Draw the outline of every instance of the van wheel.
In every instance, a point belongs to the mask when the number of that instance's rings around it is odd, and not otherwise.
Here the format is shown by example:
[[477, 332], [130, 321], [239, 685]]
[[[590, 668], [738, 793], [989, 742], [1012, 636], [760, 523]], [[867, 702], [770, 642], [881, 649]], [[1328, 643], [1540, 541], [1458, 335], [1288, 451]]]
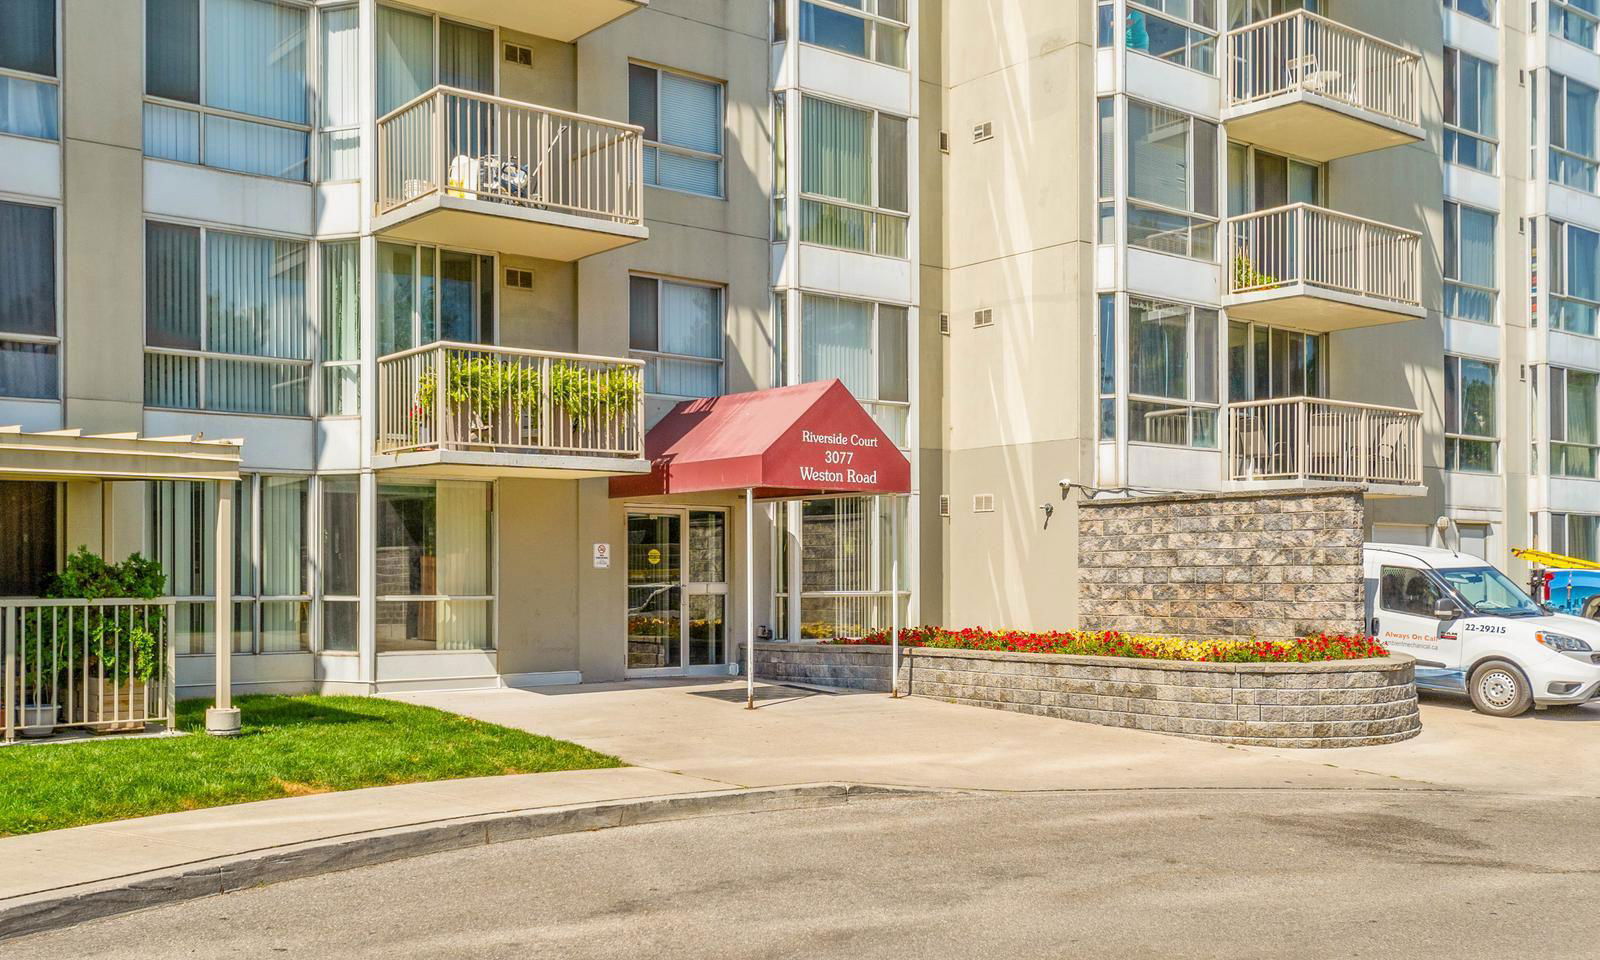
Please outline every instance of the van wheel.
[[1469, 692], [1475, 708], [1481, 712], [1498, 717], [1515, 717], [1528, 711], [1532, 705], [1532, 697], [1528, 682], [1517, 668], [1504, 661], [1488, 661], [1473, 671], [1469, 684]]

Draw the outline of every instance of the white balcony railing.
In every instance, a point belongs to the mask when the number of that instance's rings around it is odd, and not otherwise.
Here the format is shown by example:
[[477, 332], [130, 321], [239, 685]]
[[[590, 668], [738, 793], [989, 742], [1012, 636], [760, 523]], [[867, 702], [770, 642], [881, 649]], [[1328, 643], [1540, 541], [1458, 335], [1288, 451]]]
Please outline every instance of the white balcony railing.
[[1421, 485], [1422, 416], [1417, 411], [1312, 398], [1290, 398], [1235, 404], [1229, 408], [1228, 456], [1227, 468], [1233, 481], [1312, 480], [1399, 485]]
[[1420, 306], [1421, 233], [1305, 204], [1294, 204], [1230, 219], [1228, 223], [1229, 293], [1236, 294], [1266, 291], [1298, 283], [1355, 295], [1387, 300], [1413, 307]]
[[642, 361], [458, 343], [440, 342], [384, 357], [378, 362], [378, 454], [390, 455], [428, 450], [628, 458], [643, 457], [644, 419]]
[[1420, 59], [1417, 54], [1312, 13], [1297, 10], [1261, 21], [1230, 32], [1227, 38], [1226, 81], [1228, 106], [1241, 106], [1297, 91], [1315, 94], [1412, 127], [1420, 124]]
[[100, 732], [142, 731], [147, 723], [170, 724], [173, 715], [175, 663], [173, 642], [173, 599], [32, 600], [0, 600], [0, 649], [5, 671], [0, 688], [0, 733], [7, 742], [18, 737], [44, 737], [63, 727]]
[[549, 210], [633, 225], [642, 224], [643, 160], [642, 128], [446, 87], [436, 87], [378, 120], [379, 168], [379, 215], [419, 198], [442, 191], [448, 195]]

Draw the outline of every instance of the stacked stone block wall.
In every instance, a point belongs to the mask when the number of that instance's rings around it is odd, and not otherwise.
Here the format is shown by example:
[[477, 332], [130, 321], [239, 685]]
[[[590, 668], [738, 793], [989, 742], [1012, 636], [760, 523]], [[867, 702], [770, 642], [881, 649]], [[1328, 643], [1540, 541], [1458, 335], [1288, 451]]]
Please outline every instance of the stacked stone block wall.
[[[1312, 663], [1220, 664], [963, 650], [912, 648], [903, 651], [899, 688], [913, 695], [969, 705], [1236, 744], [1314, 748], [1372, 745], [1403, 741], [1421, 732], [1412, 659], [1404, 656], [1355, 661]], [[889, 647], [770, 643], [756, 645], [757, 677], [764, 680], [888, 692]]]
[[1160, 496], [1083, 502], [1078, 510], [1081, 626], [1085, 629], [1209, 639], [1287, 639], [1322, 631], [1356, 633], [1364, 630], [1362, 555], [1365, 501], [1359, 487]]

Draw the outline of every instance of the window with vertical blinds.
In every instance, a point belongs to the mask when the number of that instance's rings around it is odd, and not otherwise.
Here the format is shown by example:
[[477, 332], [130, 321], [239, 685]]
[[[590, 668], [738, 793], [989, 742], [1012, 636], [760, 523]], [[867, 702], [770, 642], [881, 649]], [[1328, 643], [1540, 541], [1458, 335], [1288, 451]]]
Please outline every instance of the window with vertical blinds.
[[146, 229], [146, 320], [145, 401], [147, 406], [289, 416], [308, 416], [311, 351], [306, 301], [306, 242], [151, 222]]
[[50, 140], [59, 139], [59, 92], [56, 50], [56, 0], [8, 0], [0, 5], [0, 133]]
[[905, 259], [908, 255], [909, 185], [908, 123], [905, 119], [808, 96], [803, 99], [801, 125], [801, 242]]
[[1497, 215], [1449, 200], [1444, 203], [1444, 278], [1445, 312], [1447, 316], [1488, 324], [1496, 323], [1497, 275], [1495, 260]]
[[655, 395], [686, 398], [717, 396], [723, 392], [724, 309], [722, 288], [642, 276], [630, 277], [630, 356], [645, 361], [645, 392]]
[[1600, 178], [1600, 150], [1596, 134], [1597, 112], [1600, 108], [1600, 93], [1595, 88], [1575, 81], [1552, 70], [1549, 74], [1549, 126], [1551, 150], [1549, 178], [1558, 183], [1591, 193], [1597, 192], [1597, 182]]
[[318, 94], [320, 107], [318, 140], [319, 160], [318, 177], [322, 182], [359, 179], [359, 145], [360, 139], [358, 90], [360, 38], [358, 9], [354, 6], [319, 9], [319, 27], [320, 80]]
[[[894, 620], [892, 603], [899, 606], [899, 623], [907, 623], [910, 592], [910, 563], [907, 559], [908, 499], [897, 497], [849, 497], [776, 504], [774, 540], [776, 577], [775, 606], [780, 633], [787, 631], [790, 596], [788, 591], [790, 563], [798, 563], [801, 592], [799, 599], [800, 639], [830, 639], [836, 637], [855, 637], [890, 628]], [[800, 532], [799, 551], [791, 551], [785, 531], [793, 514], [797, 513]], [[899, 579], [893, 578], [896, 527], [899, 534]]]
[[1497, 383], [1498, 366], [1495, 362], [1457, 356], [1445, 356], [1445, 398], [1446, 470], [1492, 474], [1498, 471]]
[[630, 121], [644, 128], [644, 172], [646, 184], [712, 197], [723, 196], [724, 130], [724, 86], [720, 84], [640, 64], [629, 64]]
[[33, 399], [56, 399], [59, 395], [59, 335], [56, 285], [56, 213], [55, 208], [0, 201], [0, 396]]
[[308, 147], [312, 120], [309, 107], [306, 52], [311, 13], [307, 7], [270, 0], [149, 0], [146, 7], [146, 96], [144, 123], [144, 148], [147, 156], [278, 178], [303, 180], [308, 178]]
[[356, 415], [359, 411], [359, 359], [360, 273], [359, 242], [351, 240], [321, 244], [321, 306], [320, 321], [323, 398], [321, 412], [325, 416]]
[[872, 415], [891, 440], [904, 449], [909, 442], [909, 309], [902, 307], [805, 293], [802, 298], [801, 335], [801, 378], [805, 382], [839, 379]]
[[1552, 476], [1595, 479], [1600, 448], [1600, 373], [1551, 366], [1548, 389], [1550, 409], [1550, 471]]

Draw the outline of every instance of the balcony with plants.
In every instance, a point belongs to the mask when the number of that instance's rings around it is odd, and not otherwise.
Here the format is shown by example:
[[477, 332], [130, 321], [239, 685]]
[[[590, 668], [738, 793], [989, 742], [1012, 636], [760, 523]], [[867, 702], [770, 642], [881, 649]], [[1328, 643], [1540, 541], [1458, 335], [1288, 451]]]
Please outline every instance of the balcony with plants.
[[599, 476], [648, 471], [644, 455], [644, 394], [642, 361], [453, 342], [436, 342], [384, 357], [378, 361], [378, 393], [375, 467], [449, 469], [463, 475]]

